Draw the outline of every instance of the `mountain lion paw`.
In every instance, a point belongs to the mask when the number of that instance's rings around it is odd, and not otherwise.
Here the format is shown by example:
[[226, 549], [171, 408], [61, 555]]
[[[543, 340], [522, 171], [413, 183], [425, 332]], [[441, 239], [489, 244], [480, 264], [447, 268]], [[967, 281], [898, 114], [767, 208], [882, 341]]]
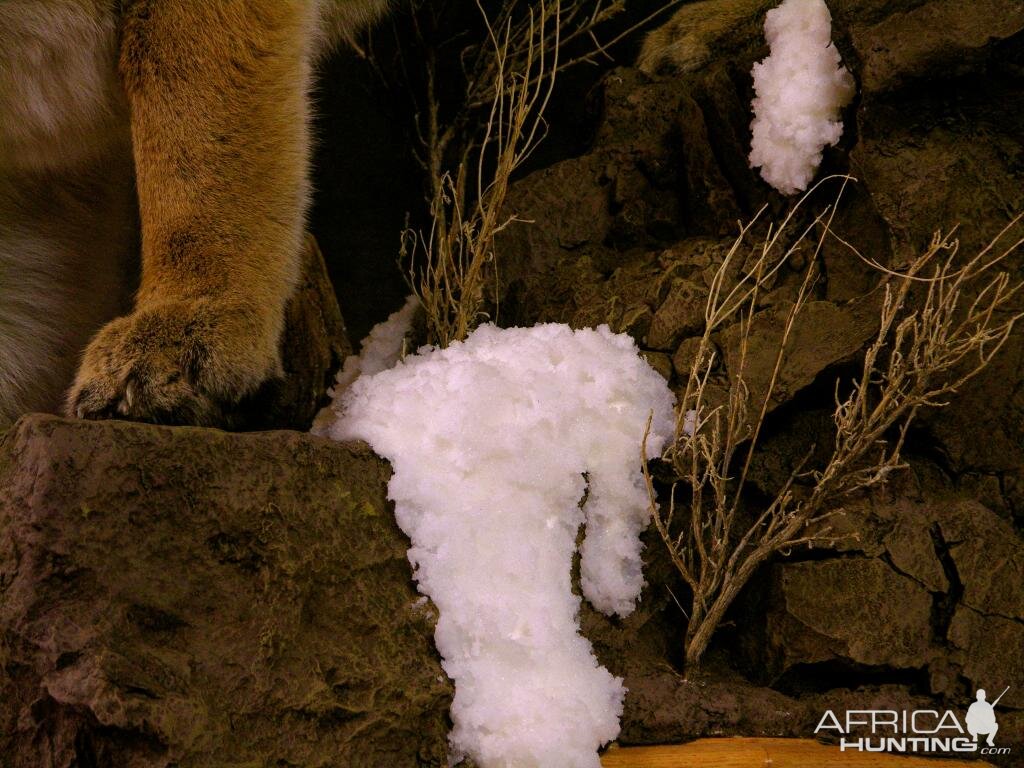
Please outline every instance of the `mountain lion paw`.
[[223, 425], [227, 408], [244, 396], [254, 392], [266, 379], [279, 374], [278, 333], [270, 331], [265, 315], [251, 308], [202, 299], [193, 301], [170, 301], [144, 307], [105, 326], [87, 347], [76, 380], [67, 397], [66, 410], [69, 416], [87, 419], [117, 418], [166, 424]]

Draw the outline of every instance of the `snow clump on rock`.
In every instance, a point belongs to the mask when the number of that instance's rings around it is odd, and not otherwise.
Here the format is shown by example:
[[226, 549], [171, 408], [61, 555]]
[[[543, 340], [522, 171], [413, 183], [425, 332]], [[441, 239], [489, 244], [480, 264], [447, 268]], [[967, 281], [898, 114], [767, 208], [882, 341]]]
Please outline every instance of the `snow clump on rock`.
[[413, 542], [408, 554], [420, 589], [440, 610], [434, 639], [455, 687], [450, 740], [454, 757], [469, 756], [483, 767], [599, 768], [598, 748], [617, 736], [625, 691], [622, 681], [599, 665], [578, 624], [579, 598], [572, 592], [571, 573], [579, 526], [587, 526], [581, 553], [581, 586], [584, 596], [602, 612], [624, 616], [632, 612], [643, 585], [640, 535], [651, 519], [641, 468], [640, 446], [649, 414], [654, 413], [647, 451], [656, 456], [673, 433], [673, 397], [664, 380], [641, 359], [631, 338], [601, 328], [575, 331], [564, 325], [548, 324], [527, 329], [484, 326], [446, 349], [425, 348], [389, 370], [357, 379], [334, 403], [339, 416], [328, 432], [338, 440], [364, 439], [394, 466], [388, 494], [395, 501], [397, 522]]
[[841, 110], [853, 99], [855, 88], [853, 77], [842, 65], [839, 53], [831, 41], [831, 15], [823, 0], [787, 0], [766, 14], [765, 35], [770, 48], [770, 56], [754, 64], [752, 72], [754, 84], [751, 166], [760, 169], [762, 178], [781, 193], [792, 194], [806, 189], [821, 162], [823, 147], [837, 144], [842, 134]]

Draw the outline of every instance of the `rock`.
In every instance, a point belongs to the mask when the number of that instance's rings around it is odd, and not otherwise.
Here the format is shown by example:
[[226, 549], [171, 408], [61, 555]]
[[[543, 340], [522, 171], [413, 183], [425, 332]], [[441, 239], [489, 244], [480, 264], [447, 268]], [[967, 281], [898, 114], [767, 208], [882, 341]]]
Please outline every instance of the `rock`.
[[[878, 333], [878, 311], [876, 301], [871, 296], [844, 306], [824, 301], [809, 301], [801, 308], [794, 321], [770, 404], [773, 408], [790, 400], [828, 367], [853, 357]], [[793, 302], [783, 301], [758, 313], [751, 320], [747, 336], [746, 353], [740, 341], [744, 326], [735, 323], [714, 338], [723, 353], [726, 368], [733, 377], [741, 372], [750, 393], [751, 412], [756, 413], [766, 394], [774, 372], [779, 349], [782, 345], [785, 327], [793, 308]]]
[[773, 574], [773, 607], [768, 612], [766, 649], [768, 672], [777, 675], [796, 664], [807, 664], [840, 658], [857, 664], [873, 666], [918, 667], [926, 661], [932, 638], [932, 598], [920, 585], [890, 568], [882, 560], [852, 557], [819, 561], [786, 563], [775, 566]]
[[[953, 77], [985, 69], [994, 44], [1009, 39], [1024, 30], [1024, 8], [1015, 0], [980, 0], [972, 5], [968, 14], [957, 0], [841, 0], [828, 3], [833, 17], [833, 36], [848, 67], [860, 64], [857, 72], [861, 91], [871, 95], [895, 90], [918, 80]], [[743, 60], [760, 58], [768, 52], [762, 38], [765, 13], [779, 4], [776, 0], [706, 0], [686, 4], [675, 13], [671, 20], [648, 35], [636, 65], [648, 74], [689, 74], [703, 71], [730, 57]]]
[[729, 732], [753, 736], [796, 736], [804, 726], [803, 707], [801, 703], [776, 691], [750, 684], [734, 674], [683, 677], [661, 669], [626, 676], [625, 681], [628, 689], [619, 744], [655, 744], [672, 743]]
[[1024, 662], [1019, 651], [1024, 645], [1024, 623], [997, 616], [982, 614], [962, 605], [957, 609], [950, 626], [948, 638], [955, 648], [961, 651], [963, 660], [962, 673], [970, 682], [971, 689], [984, 688], [992, 693], [993, 698], [1006, 687], [1011, 687], [999, 704], [1018, 710], [1024, 707], [1024, 693], [1020, 690], [1024, 682]]
[[940, 0], [921, 4], [908, 3], [886, 3], [890, 14], [876, 23], [851, 23], [851, 34], [854, 46], [863, 59], [860, 73], [861, 87], [865, 92], [874, 93], [893, 90], [914, 80], [933, 77], [937, 71], [948, 77], [978, 69], [986, 59], [994, 42], [1004, 40], [1024, 30], [1024, 7], [1017, 0], [975, 0], [969, 13], [965, 13], [962, 3], [957, 0]]
[[117, 422], [73, 422], [30, 415], [0, 441], [0, 696], [0, 754], [5, 768], [304, 765], [309, 766], [444, 765], [450, 688], [433, 649], [431, 611], [413, 591], [405, 552], [408, 543], [395, 524], [386, 499], [387, 467], [360, 444], [342, 445], [296, 433], [230, 434], [212, 430], [168, 428]]
[[641, 354], [651, 367], [656, 371], [667, 381], [671, 380], [673, 373], [673, 368], [672, 359], [665, 353], [645, 351]]
[[[672, 363], [674, 375], [684, 382], [690, 374], [695, 360], [699, 354], [701, 349], [701, 339], [698, 337], [691, 337], [681, 342], [672, 356]], [[712, 343], [710, 351], [717, 355], [720, 354]]]
[[998, 615], [1024, 624], [1024, 545], [1024, 541], [1012, 525], [975, 501], [965, 499], [944, 504], [937, 511], [940, 546], [945, 550], [963, 588], [962, 600], [964, 605], [990, 615]]
[[[957, 227], [961, 258], [973, 256], [1004, 228], [1012, 216], [1024, 210], [1024, 149], [1020, 142], [1020, 115], [1024, 109], [1024, 35], [1013, 32], [1024, 28], [1024, 12], [1019, 3], [986, 0], [968, 14], [956, 2], [929, 2], [881, 21], [886, 35], [900, 35], [884, 45], [896, 57], [871, 77], [889, 83], [912, 81], [923, 85], [869, 97], [856, 115], [858, 142], [850, 151], [850, 170], [864, 185], [889, 234], [896, 265], [925, 249], [934, 230]], [[948, 407], [921, 414], [927, 424], [955, 474], [973, 471], [1004, 474], [1024, 466], [1024, 388], [1019, 386], [1024, 368], [1024, 334], [1016, 332], [985, 372], [960, 390]], [[1001, 263], [1012, 277], [1024, 271], [1024, 253], [1019, 250]], [[1021, 237], [1021, 226], [1005, 238], [998, 253]], [[1017, 299], [1016, 312], [1024, 308], [1024, 301]]]
[[[1004, 496], [1003, 505], [1020, 517], [1024, 516], [1024, 508], [1019, 495], [1024, 486], [1017, 486], [1017, 504], [1013, 502], [1015, 484], [1024, 466], [1024, 385], [1024, 335], [1019, 325], [1007, 343], [985, 371], [962, 388], [951, 400], [948, 407], [922, 414], [921, 424], [927, 424], [932, 438], [957, 476], [968, 476], [977, 472], [1003, 478], [998, 491]], [[1023, 265], [1012, 269], [1017, 270], [1024, 270]]]
[[1024, 538], [1006, 521], [977, 502], [965, 499], [935, 506], [934, 538], [937, 550], [953, 580], [939, 629], [944, 639], [957, 650], [949, 658], [973, 688], [1012, 687], [1002, 702], [1006, 707], [1024, 708], [1024, 643]]
[[285, 309], [285, 328], [280, 344], [284, 376], [265, 385], [258, 393], [241, 404], [231, 418], [230, 427], [237, 429], [293, 429], [308, 431], [317, 413], [328, 401], [327, 392], [345, 357], [353, 352], [322, 254], [314, 238], [307, 234], [300, 280]]
[[[893, 709], [909, 711], [934, 708], [934, 701], [911, 691], [908, 686], [859, 684], [796, 696], [753, 684], [714, 661], [705, 671], [684, 677], [661, 668], [626, 676], [625, 681], [629, 689], [618, 742], [623, 745], [676, 743], [698, 738], [715, 737], [734, 733], [749, 737], [828, 738], [829, 734], [813, 734], [826, 709], [841, 713], [848, 710]], [[828, 680], [820, 680], [824, 687]]]
[[646, 338], [646, 346], [654, 350], [674, 351], [683, 337], [694, 335], [704, 329], [705, 311], [709, 292], [704, 288], [686, 280], [677, 279], [673, 281], [667, 297], [655, 313]]
[[[705, 109], [691, 92], [672, 83], [651, 83], [634, 70], [617, 69], [606, 78], [604, 88], [605, 113], [590, 154], [555, 164], [512, 185], [505, 212], [524, 220], [502, 231], [497, 246], [500, 260], [498, 292], [499, 323], [506, 325], [553, 321], [593, 324], [601, 319], [602, 306], [614, 303], [613, 312], [634, 309], [645, 319], [634, 326], [641, 340], [653, 316], [667, 296], [671, 282], [662, 282], [662, 276], [672, 265], [658, 261], [675, 261], [688, 267], [676, 276], [700, 282], [705, 276], [691, 266], [703, 258], [708, 269], [720, 262], [734, 237], [721, 237], [736, 232], [736, 222], [753, 193], [754, 178], [749, 169], [738, 169], [743, 179], [739, 192], [719, 168], [715, 156], [729, 157], [743, 153], [731, 126], [741, 101], [716, 98]], [[680, 155], [686, 156], [687, 178], [681, 185], [678, 169]], [[672, 335], [677, 329], [667, 328], [657, 332]], [[623, 272], [638, 282], [621, 280]]]
[[[861, 535], [854, 555], [817, 561], [790, 561], [774, 565], [767, 595], [759, 600], [768, 606], [762, 631], [755, 622], [744, 645], [750, 666], [764, 667], [767, 679], [778, 680], [809, 664], [833, 662], [844, 668], [860, 669], [862, 682], [882, 669], [890, 676], [927, 671], [933, 693], [958, 701], [978, 688], [1011, 687], [1004, 704], [1019, 709], [1024, 685], [1024, 609], [1024, 540], [1011, 524], [975, 501], [950, 495], [941, 488], [927, 489], [919, 501], [911, 501], [905, 488], [890, 500], [878, 499], [872, 514], [864, 505], [851, 505], [845, 518], [858, 524]], [[745, 615], [757, 614], [758, 609], [751, 605]]]
[[680, 100], [677, 122], [677, 132], [680, 144], [679, 151], [684, 194], [686, 199], [685, 220], [694, 230], [711, 234], [726, 234], [734, 221], [742, 217], [740, 204], [723, 167], [715, 155], [714, 149], [718, 141], [713, 141], [713, 117], [704, 110], [693, 95], [688, 94]]
[[944, 594], [950, 589], [950, 583], [937, 553], [930, 528], [930, 522], [926, 519], [922, 520], [914, 512], [914, 505], [904, 505], [901, 510], [905, 513], [898, 516], [892, 528], [884, 538], [885, 549], [894, 568], [901, 573], [914, 579], [931, 593]]

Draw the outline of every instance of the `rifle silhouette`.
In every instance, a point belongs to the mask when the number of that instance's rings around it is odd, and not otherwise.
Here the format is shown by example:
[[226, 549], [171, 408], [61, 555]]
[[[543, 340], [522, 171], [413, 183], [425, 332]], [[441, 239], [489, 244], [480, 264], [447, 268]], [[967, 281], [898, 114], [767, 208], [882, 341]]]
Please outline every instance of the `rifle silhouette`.
[[999, 701], [1003, 696], [1008, 691], [1010, 686], [1007, 686], [997, 699], [992, 702], [990, 706], [993, 708], [997, 705]]

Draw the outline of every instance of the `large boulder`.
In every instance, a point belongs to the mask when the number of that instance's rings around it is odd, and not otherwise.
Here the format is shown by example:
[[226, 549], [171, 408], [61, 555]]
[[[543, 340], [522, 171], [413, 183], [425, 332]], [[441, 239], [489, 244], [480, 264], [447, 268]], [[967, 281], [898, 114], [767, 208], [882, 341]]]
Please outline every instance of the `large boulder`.
[[166, 428], [115, 422], [89, 423], [33, 415], [20, 421], [0, 442], [0, 759], [5, 768], [249, 766], [407, 766], [444, 764], [450, 689], [432, 645], [432, 610], [415, 594], [405, 553], [408, 543], [396, 526], [386, 498], [387, 467], [362, 445], [341, 445], [297, 433], [229, 434], [212, 430]]

